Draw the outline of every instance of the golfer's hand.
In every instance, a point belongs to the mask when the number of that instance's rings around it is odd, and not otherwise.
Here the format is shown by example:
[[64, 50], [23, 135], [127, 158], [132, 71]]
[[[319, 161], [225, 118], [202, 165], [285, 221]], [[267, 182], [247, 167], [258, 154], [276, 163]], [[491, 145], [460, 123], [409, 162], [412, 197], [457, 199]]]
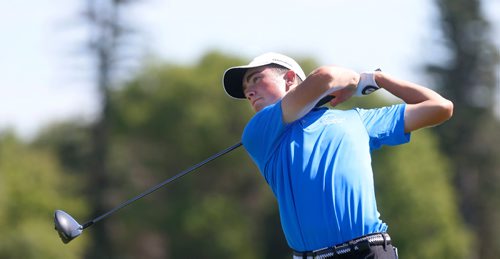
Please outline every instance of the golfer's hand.
[[332, 107], [334, 107], [347, 100], [353, 96], [356, 90], [356, 88], [354, 87], [346, 87], [342, 89], [334, 92], [330, 95], [334, 97], [329, 103]]

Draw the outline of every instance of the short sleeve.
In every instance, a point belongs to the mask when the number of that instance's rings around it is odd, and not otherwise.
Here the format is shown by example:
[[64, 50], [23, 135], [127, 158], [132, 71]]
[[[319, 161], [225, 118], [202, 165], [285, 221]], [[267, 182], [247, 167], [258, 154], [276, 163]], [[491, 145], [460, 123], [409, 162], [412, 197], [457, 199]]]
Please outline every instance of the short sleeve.
[[383, 145], [397, 145], [409, 142], [411, 134], [404, 132], [404, 114], [406, 106], [404, 103], [375, 109], [357, 109], [370, 138], [370, 149], [374, 150], [379, 148]]

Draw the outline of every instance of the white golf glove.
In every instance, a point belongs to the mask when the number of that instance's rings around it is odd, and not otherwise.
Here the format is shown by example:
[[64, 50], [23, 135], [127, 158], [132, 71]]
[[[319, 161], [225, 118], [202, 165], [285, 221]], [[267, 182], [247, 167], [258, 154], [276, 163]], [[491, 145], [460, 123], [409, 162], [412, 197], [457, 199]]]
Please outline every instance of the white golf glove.
[[[368, 95], [374, 92], [380, 88], [377, 84], [375, 80], [375, 72], [364, 72], [360, 74], [360, 79], [358, 83], [356, 91], [355, 96], [363, 96]], [[378, 69], [374, 71], [380, 71], [382, 70]]]

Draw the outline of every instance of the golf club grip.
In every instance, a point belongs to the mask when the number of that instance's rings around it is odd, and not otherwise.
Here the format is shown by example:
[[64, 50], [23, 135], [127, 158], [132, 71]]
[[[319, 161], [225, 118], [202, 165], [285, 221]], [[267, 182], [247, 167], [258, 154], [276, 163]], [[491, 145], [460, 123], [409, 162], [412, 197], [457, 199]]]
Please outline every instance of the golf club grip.
[[137, 200], [142, 198], [154, 192], [162, 187], [167, 184], [174, 181], [179, 178], [187, 174], [208, 163], [223, 155], [228, 153], [233, 150], [241, 146], [242, 146], [242, 141], [238, 143], [233, 145], [215, 154], [201, 162], [173, 176], [154, 186], [140, 194], [130, 199], [111, 210], [100, 216], [83, 224], [82, 227], [84, 229], [90, 226], [104, 218], [125, 207]]
[[317, 104], [316, 103], [315, 107], [319, 107], [331, 101], [334, 97], [335, 96], [329, 95], [326, 96], [319, 100]]

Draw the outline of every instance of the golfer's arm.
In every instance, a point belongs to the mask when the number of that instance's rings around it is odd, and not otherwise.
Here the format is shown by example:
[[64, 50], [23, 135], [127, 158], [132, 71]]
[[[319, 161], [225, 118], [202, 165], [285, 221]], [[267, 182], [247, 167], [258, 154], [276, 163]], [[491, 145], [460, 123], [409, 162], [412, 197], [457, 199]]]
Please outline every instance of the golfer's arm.
[[375, 75], [375, 79], [378, 85], [397, 97], [401, 99], [408, 104], [405, 110], [405, 132], [410, 132], [425, 127], [437, 125], [449, 119], [453, 113], [453, 103], [432, 90], [420, 85], [406, 81], [397, 79], [382, 72], [377, 72]]
[[353, 92], [359, 80], [359, 74], [351, 70], [332, 66], [324, 66], [316, 69], [299, 85], [287, 92], [282, 101], [283, 120], [288, 123], [299, 119], [310, 111], [320, 99], [336, 91], [346, 88], [352, 88]]

